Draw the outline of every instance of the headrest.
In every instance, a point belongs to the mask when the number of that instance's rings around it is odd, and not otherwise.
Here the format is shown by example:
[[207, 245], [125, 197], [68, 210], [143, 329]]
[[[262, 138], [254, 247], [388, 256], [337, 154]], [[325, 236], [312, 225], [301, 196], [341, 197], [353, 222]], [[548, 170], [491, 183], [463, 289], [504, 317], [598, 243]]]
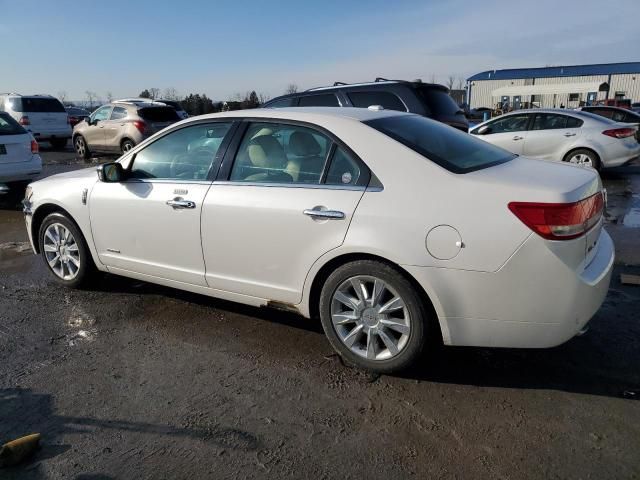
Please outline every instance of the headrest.
[[291, 134], [289, 141], [289, 149], [291, 153], [297, 156], [305, 156], [320, 155], [322, 148], [318, 141], [314, 138], [312, 134], [308, 132], [296, 131]]
[[284, 150], [278, 141], [274, 138], [268, 135], [264, 135], [253, 138], [247, 147], [247, 153], [250, 160], [254, 167], [273, 169], [284, 169], [287, 163], [287, 159]]

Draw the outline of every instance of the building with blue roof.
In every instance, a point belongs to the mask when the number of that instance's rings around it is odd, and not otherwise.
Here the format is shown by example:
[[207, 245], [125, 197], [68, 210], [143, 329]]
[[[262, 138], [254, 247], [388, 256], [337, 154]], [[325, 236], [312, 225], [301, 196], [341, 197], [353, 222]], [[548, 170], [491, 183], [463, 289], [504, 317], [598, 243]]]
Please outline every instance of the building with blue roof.
[[467, 102], [471, 108], [494, 108], [499, 107], [513, 109], [536, 107], [550, 108], [563, 106], [569, 108], [592, 104], [605, 100], [631, 99], [632, 103], [640, 101], [640, 62], [583, 65], [555, 66], [548, 67], [490, 70], [475, 74], [467, 79]]

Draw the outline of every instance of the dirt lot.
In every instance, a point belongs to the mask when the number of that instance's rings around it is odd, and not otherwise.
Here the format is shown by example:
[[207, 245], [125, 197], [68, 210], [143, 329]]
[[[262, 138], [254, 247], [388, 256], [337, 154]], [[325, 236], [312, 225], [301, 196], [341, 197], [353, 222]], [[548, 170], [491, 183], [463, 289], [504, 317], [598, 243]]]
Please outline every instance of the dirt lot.
[[[1, 479], [213, 478], [518, 478], [640, 478], [640, 287], [620, 285], [619, 272], [640, 273], [640, 225], [634, 227], [634, 208], [640, 208], [640, 167], [635, 166], [605, 175], [609, 196], [609, 227], [618, 248], [616, 272], [606, 304], [592, 321], [589, 333], [553, 350], [535, 351], [445, 348], [425, 356], [424, 363], [402, 377], [374, 377], [343, 365], [332, 351], [317, 322], [267, 309], [255, 309], [126, 279], [106, 276], [90, 291], [62, 289], [50, 279], [40, 259], [29, 252], [22, 217], [14, 199], [0, 199], [0, 441], [41, 431], [44, 445], [29, 464], [0, 471]], [[71, 154], [44, 151], [45, 175], [80, 167]]]

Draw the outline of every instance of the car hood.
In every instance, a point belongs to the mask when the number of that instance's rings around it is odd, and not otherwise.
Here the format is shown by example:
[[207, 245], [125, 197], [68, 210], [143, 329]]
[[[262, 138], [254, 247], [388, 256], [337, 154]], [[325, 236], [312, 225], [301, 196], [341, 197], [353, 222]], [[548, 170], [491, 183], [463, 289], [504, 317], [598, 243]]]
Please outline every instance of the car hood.
[[87, 168], [56, 174], [34, 182], [34, 184], [41, 184], [55, 182], [63, 182], [66, 180], [80, 180], [97, 181], [98, 179], [96, 170], [95, 166]]

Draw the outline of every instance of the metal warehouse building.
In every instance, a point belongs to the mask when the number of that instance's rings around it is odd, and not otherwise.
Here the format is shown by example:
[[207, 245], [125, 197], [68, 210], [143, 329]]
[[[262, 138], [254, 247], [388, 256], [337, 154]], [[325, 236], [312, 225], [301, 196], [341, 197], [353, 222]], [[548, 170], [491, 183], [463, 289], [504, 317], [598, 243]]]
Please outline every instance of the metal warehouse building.
[[467, 79], [467, 102], [471, 108], [487, 107], [494, 108], [499, 105], [515, 109], [531, 106], [540, 107], [559, 107], [563, 105], [568, 108], [594, 103], [598, 100], [620, 98], [630, 98], [633, 102], [640, 101], [640, 62], [619, 63], [514, 69], [492, 70], [476, 74]]

